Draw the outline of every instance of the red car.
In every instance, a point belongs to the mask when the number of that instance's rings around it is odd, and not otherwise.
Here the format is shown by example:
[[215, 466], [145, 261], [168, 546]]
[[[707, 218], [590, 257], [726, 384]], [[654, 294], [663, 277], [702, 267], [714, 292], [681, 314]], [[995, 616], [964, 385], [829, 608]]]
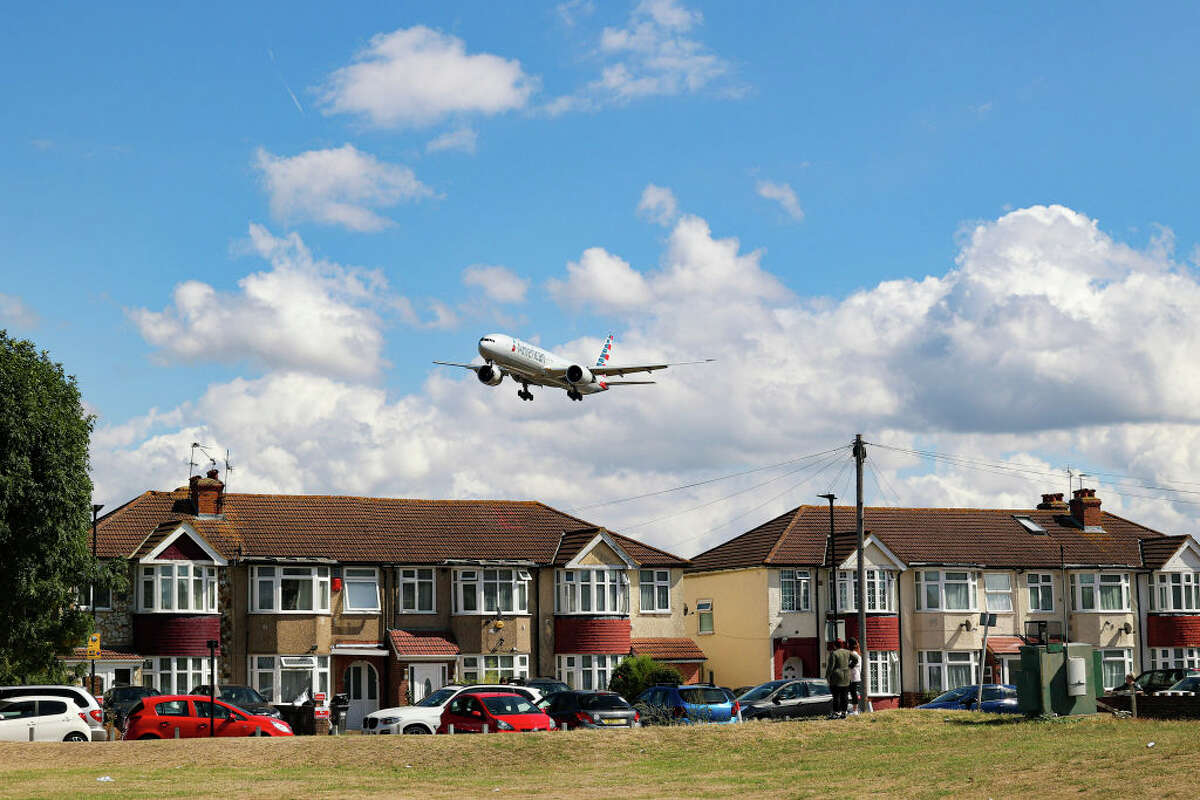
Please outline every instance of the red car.
[[[123, 739], [128, 740], [210, 737], [210, 701], [205, 697], [182, 695], [161, 695], [144, 698], [127, 715]], [[217, 737], [260, 736], [292, 736], [293, 732], [288, 724], [278, 719], [252, 714], [217, 699], [212, 710], [213, 729]]]
[[462, 692], [450, 702], [442, 713], [440, 725], [437, 732], [443, 734], [449, 733], [452, 725], [454, 733], [471, 733], [521, 731], [546, 731], [555, 728], [555, 723], [549, 716], [523, 696], [510, 692], [490, 691]]

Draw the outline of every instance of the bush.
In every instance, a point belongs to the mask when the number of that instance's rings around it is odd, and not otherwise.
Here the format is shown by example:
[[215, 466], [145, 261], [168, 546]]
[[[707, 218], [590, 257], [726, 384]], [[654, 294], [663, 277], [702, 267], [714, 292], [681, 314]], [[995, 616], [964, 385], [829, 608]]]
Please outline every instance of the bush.
[[658, 662], [649, 656], [643, 655], [634, 657], [628, 657], [621, 662], [614, 671], [609, 681], [609, 689], [617, 693], [632, 703], [647, 687], [659, 684], [683, 684], [683, 677], [680, 671], [672, 666]]

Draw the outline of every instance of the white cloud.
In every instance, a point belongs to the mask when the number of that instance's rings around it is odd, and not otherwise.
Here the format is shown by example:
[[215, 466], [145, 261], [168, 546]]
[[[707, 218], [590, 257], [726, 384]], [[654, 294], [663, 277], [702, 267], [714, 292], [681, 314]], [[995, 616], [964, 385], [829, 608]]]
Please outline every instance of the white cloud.
[[538, 82], [523, 72], [519, 62], [487, 53], [467, 54], [465, 44], [461, 39], [423, 26], [415, 26], [373, 36], [366, 48], [355, 56], [354, 63], [336, 70], [319, 90], [322, 108], [326, 114], [346, 113], [361, 117], [376, 126], [390, 128], [423, 127], [453, 115], [476, 114], [492, 115], [525, 107]]
[[[1200, 284], [1159, 245], [1137, 250], [1110, 237], [1095, 220], [1062, 206], [1034, 206], [965, 228], [957, 259], [930, 276], [882, 282], [839, 299], [792, 295], [765, 267], [762, 251], [744, 252], [737, 239], [715, 237], [704, 219], [685, 214], [674, 224], [657, 265], [644, 271], [601, 247], [586, 249], [549, 288], [569, 312], [582, 307], [620, 319], [613, 362], [716, 357], [718, 363], [675, 368], [655, 375], [656, 387], [620, 387], [580, 404], [541, 388], [534, 403], [517, 402], [510, 381], [490, 390], [468, 375], [432, 370], [422, 388], [395, 397], [359, 381], [281, 368], [260, 378], [214, 384], [201, 399], [101, 435], [94, 457], [100, 502], [119, 502], [146, 488], [169, 488], [181, 483], [178, 465], [191, 440], [229, 447], [242, 470], [233, 477], [242, 491], [299, 491], [401, 496], [535, 498], [564, 509], [664, 488], [847, 444], [857, 430], [869, 440], [868, 503], [1030, 507], [1042, 492], [1066, 490], [1065, 466], [1150, 478], [1153, 486], [1200, 472], [1200, 368], [1193, 356], [1199, 346]], [[831, 488], [841, 497], [852, 497], [849, 451], [834, 456], [632, 503], [581, 510], [578, 515], [688, 556]], [[1196, 529], [1197, 506], [1160, 499], [1161, 492], [1109, 475], [1098, 486], [1105, 508], [1171, 533]], [[545, 342], [554, 351], [590, 364], [605, 330], [595, 336]], [[947, 460], [934, 463], [877, 444], [992, 462], [977, 469]], [[580, 433], [602, 431], [602, 448]], [[496, 415], [504, 418], [504, 436], [495, 436]]]
[[802, 221], [804, 217], [804, 212], [800, 205], [793, 189], [789, 184], [764, 180], [758, 180], [756, 187], [756, 192], [760, 196], [778, 203], [785, 213], [795, 221]]
[[469, 127], [463, 127], [445, 133], [428, 142], [426, 146], [426, 153], [449, 151], [458, 151], [475, 154], [477, 146], [477, 134], [475, 130]]
[[372, 209], [393, 206], [402, 201], [422, 199], [433, 194], [430, 188], [417, 179], [413, 171], [405, 166], [385, 163], [347, 143], [341, 148], [309, 151], [293, 157], [276, 156], [261, 148], [256, 151], [255, 167], [260, 171], [274, 218], [285, 222], [308, 221], [341, 226], [361, 232], [379, 231], [393, 223]]
[[480, 288], [490, 299], [504, 303], [523, 303], [529, 286], [529, 279], [522, 278], [503, 266], [473, 265], [463, 271], [462, 280], [465, 285]]
[[21, 298], [11, 295], [0, 293], [0, 326], [12, 326], [18, 328], [30, 328], [35, 327], [38, 321], [38, 315]]
[[671, 224], [677, 216], [677, 203], [673, 192], [669, 189], [652, 184], [648, 184], [643, 191], [637, 210], [643, 218], [664, 226]]

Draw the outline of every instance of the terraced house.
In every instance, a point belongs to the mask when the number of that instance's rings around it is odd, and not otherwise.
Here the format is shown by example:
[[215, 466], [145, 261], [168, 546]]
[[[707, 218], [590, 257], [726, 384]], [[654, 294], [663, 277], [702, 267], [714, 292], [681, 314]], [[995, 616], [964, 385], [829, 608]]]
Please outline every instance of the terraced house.
[[[865, 510], [866, 636], [858, 634], [855, 508], [833, 508], [833, 536], [828, 506], [801, 506], [693, 558], [684, 582], [685, 603], [698, 613], [686, 617], [690, 633], [708, 654], [708, 669], [725, 685], [749, 685], [779, 677], [822, 674], [825, 644], [833, 638], [865, 638], [866, 670], [863, 680], [876, 708], [894, 706], [921, 696], [980, 681], [1012, 682], [1021, 643], [1038, 638], [1090, 643], [1102, 651], [1104, 685], [1117, 686], [1127, 673], [1162, 666], [1200, 666], [1200, 548], [1191, 536], [1168, 536], [1102, 510], [1094, 490], [1080, 489], [1068, 504], [1061, 494], [1046, 494], [1036, 508], [1011, 510], [870, 507]], [[997, 614], [984, 656], [980, 611]]]
[[604, 688], [613, 668], [629, 653], [648, 652], [673, 661], [692, 677], [699, 673], [705, 655], [685, 633], [681, 579], [687, 561], [533, 501], [431, 501], [377, 498], [226, 493], [215, 470], [172, 492], [148, 491], [98, 520], [99, 556], [129, 561], [133, 590], [126, 596], [97, 600], [104, 646], [117, 656], [101, 673], [107, 681], [142, 683], [168, 692], [185, 691], [210, 680], [207, 641], [218, 640], [218, 681], [251, 684], [272, 702], [290, 702], [306, 689], [327, 696], [346, 691], [351, 702], [349, 725], [384, 704], [418, 700], [451, 680], [469, 681], [552, 675], [580, 688]]

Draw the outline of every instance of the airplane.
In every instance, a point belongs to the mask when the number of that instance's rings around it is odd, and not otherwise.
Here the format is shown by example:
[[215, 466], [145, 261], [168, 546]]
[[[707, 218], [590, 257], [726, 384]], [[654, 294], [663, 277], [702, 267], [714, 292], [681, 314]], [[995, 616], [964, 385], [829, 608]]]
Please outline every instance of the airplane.
[[712, 362], [711, 358], [698, 361], [620, 366], [609, 365], [614, 339], [612, 333], [608, 336], [594, 366], [586, 367], [571, 362], [536, 346], [504, 334], [489, 334], [479, 339], [478, 350], [486, 363], [480, 365], [439, 361], [432, 363], [473, 370], [480, 382], [490, 386], [498, 386], [506, 374], [523, 387], [516, 393], [523, 401], [532, 401], [533, 396], [529, 389], [530, 385], [564, 389], [571, 400], [582, 401], [584, 395], [607, 391], [613, 386], [654, 384], [655, 381], [619, 381], [607, 380], [610, 376], [623, 376], [631, 373], [650, 372], [674, 366]]

